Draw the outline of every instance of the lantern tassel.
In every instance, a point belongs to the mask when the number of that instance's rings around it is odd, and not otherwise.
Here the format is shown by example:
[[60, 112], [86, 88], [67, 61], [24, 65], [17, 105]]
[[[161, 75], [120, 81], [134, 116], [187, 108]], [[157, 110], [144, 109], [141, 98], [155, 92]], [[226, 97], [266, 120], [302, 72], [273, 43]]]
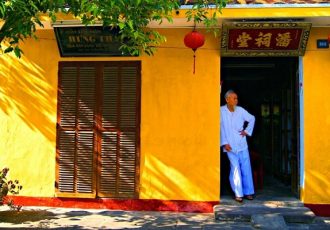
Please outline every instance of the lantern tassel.
[[195, 62], [196, 56], [194, 51], [193, 59], [194, 57], [193, 66], [193, 74], [195, 74]]

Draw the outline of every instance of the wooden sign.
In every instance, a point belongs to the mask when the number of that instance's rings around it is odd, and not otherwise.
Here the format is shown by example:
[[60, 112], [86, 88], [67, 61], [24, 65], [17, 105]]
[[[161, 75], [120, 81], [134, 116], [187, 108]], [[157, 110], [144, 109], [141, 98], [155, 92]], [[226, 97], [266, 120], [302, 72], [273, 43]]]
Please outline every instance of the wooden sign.
[[223, 24], [222, 30], [221, 47], [221, 56], [241, 56], [239, 57], [248, 56], [303, 56], [306, 48], [311, 26], [311, 23], [299, 22], [232, 22]]
[[124, 53], [118, 48], [121, 46], [121, 42], [119, 41], [118, 36], [119, 30], [114, 28], [109, 27], [95, 26], [80, 26], [78, 27], [54, 27], [55, 32], [57, 41], [61, 56], [63, 57], [86, 56], [84, 57], [99, 56], [132, 56]]

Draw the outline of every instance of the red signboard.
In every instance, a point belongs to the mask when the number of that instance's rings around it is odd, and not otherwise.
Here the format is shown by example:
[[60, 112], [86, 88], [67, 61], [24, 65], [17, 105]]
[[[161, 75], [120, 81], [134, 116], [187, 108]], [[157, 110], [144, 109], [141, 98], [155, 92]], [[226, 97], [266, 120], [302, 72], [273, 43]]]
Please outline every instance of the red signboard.
[[248, 23], [234, 23], [224, 24], [222, 30], [221, 53], [222, 56], [300, 56], [304, 54], [308, 38], [311, 24], [307, 23], [290, 23], [282, 22], [284, 23], [274, 22], [276, 23], [269, 22], [261, 23], [252, 22]]

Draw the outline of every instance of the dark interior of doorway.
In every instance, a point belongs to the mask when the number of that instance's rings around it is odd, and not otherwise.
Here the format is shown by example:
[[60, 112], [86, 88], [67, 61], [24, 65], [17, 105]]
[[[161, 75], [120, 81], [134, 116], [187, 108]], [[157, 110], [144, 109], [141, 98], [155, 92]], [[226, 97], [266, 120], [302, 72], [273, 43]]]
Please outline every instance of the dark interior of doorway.
[[[258, 179], [256, 172], [255, 189], [257, 195], [286, 196], [299, 196], [299, 171], [298, 167], [299, 163], [299, 97], [298, 92], [299, 84], [298, 57], [246, 57], [242, 58], [232, 57], [223, 57], [221, 60], [221, 105], [225, 104], [224, 95], [227, 90], [231, 89], [238, 93], [239, 104], [256, 117], [256, 121], [253, 136], [248, 138], [249, 147], [251, 156], [251, 162], [254, 172], [262, 164], [263, 180]], [[221, 152], [221, 195], [233, 195], [231, 191], [228, 177], [229, 173], [229, 162], [225, 153]]]

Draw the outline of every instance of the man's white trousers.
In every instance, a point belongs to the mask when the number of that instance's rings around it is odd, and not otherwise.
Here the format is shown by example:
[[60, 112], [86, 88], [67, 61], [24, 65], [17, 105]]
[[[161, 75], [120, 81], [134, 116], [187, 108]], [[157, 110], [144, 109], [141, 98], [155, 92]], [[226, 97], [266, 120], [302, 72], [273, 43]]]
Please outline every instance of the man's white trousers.
[[227, 155], [229, 159], [230, 163], [230, 173], [229, 178], [232, 190], [234, 191], [236, 197], [242, 197], [246, 195], [252, 195], [254, 194], [254, 190], [252, 174], [250, 160], [249, 153], [248, 149], [241, 151], [234, 153], [236, 152], [227, 152]]

